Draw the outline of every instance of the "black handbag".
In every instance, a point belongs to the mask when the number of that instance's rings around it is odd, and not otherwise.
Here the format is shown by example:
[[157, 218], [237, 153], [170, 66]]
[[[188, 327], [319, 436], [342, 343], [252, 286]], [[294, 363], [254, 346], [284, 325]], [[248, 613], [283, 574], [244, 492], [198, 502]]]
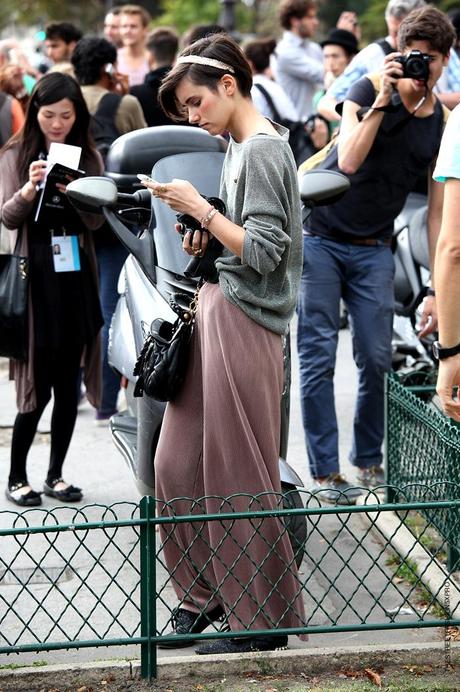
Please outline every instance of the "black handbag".
[[26, 360], [28, 351], [28, 292], [29, 276], [28, 258], [16, 254], [17, 246], [15, 252], [11, 254], [0, 254], [0, 356], [21, 360]]
[[171, 301], [171, 306], [178, 316], [174, 323], [159, 317], [153, 321], [148, 335], [144, 343], [134, 368], [133, 374], [138, 377], [134, 390], [134, 397], [141, 397], [144, 393], [161, 402], [172, 401], [179, 392], [185, 378], [187, 370], [198, 299], [199, 286], [188, 308], [183, 308], [175, 301]]

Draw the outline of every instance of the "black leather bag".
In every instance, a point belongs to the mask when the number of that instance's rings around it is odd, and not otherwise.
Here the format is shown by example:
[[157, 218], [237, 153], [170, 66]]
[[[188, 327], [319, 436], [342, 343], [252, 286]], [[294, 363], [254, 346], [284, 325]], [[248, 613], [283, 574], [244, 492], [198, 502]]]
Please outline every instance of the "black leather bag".
[[28, 259], [17, 254], [0, 254], [0, 356], [21, 360], [27, 360], [28, 344], [28, 285], [29, 281], [28, 270]]
[[160, 317], [154, 320], [136, 363], [133, 374], [138, 377], [134, 390], [134, 396], [139, 397], [145, 394], [159, 401], [172, 401], [178, 394], [186, 376], [188, 364], [198, 298], [198, 289], [188, 308], [183, 308], [175, 301], [171, 302], [171, 307], [178, 315], [177, 320], [173, 323]]

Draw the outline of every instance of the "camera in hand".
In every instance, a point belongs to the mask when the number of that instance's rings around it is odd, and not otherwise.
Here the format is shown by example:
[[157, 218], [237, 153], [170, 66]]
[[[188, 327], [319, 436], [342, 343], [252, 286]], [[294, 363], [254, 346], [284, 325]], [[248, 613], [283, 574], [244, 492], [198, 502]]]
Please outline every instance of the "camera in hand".
[[[189, 278], [201, 277], [206, 280], [213, 283], [217, 283], [218, 276], [214, 261], [221, 255], [223, 248], [222, 244], [215, 238], [210, 238], [205, 252], [202, 257], [192, 257], [184, 271], [184, 275]], [[188, 232], [202, 231], [200, 222], [193, 217], [183, 213], [176, 214], [177, 221], [182, 225], [181, 235], [184, 236]], [[207, 197], [203, 195], [206, 200], [221, 213], [225, 216], [226, 208], [224, 203], [220, 198], [214, 197]]]
[[417, 80], [422, 80], [427, 82], [429, 78], [429, 65], [432, 57], [418, 50], [412, 50], [408, 55], [395, 57], [396, 61], [400, 62], [403, 67], [403, 78], [409, 78]]

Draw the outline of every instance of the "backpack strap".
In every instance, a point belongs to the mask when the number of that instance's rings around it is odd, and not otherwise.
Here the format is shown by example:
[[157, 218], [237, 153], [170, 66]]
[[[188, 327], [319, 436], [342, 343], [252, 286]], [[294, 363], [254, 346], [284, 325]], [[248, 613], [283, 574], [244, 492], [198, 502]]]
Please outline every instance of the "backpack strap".
[[375, 96], [379, 93], [381, 86], [381, 76], [379, 71], [375, 71], [377, 72], [368, 73], [365, 75], [373, 85], [375, 92]]
[[254, 86], [262, 93], [273, 113], [274, 118], [276, 122], [280, 122], [281, 117], [276, 107], [272, 98], [267, 90], [259, 83], [255, 83]]
[[385, 56], [395, 51], [395, 50], [385, 38], [381, 38], [374, 41], [374, 43], [378, 45], [381, 49]]
[[122, 97], [121, 95], [112, 92], [108, 92], [102, 97], [94, 114], [95, 116], [99, 116], [103, 118], [115, 118], [116, 113], [120, 104]]
[[443, 115], [443, 125], [445, 126], [449, 117], [451, 113], [451, 110], [441, 103]]

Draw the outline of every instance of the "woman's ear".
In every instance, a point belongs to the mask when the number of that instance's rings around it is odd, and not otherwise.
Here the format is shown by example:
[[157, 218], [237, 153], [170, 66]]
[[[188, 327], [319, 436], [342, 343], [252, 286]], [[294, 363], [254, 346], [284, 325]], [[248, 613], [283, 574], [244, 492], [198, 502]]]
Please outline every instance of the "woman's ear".
[[234, 77], [228, 74], [225, 74], [221, 79], [221, 83], [224, 89], [224, 90], [228, 96], [232, 96], [235, 93], [236, 89], [236, 81]]

